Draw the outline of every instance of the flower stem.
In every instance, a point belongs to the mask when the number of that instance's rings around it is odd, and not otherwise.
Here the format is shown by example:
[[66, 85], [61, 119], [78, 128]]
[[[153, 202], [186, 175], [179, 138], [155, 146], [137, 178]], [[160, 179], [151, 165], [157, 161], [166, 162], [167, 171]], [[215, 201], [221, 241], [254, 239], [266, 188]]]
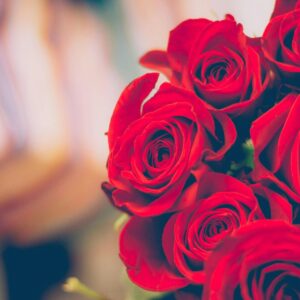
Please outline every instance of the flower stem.
[[80, 282], [78, 278], [74, 277], [71, 277], [67, 279], [66, 283], [62, 286], [64, 291], [70, 293], [76, 293], [84, 296], [90, 299], [99, 300], [108, 300], [108, 299], [103, 297], [96, 292], [91, 289], [81, 282]]
[[128, 220], [129, 219], [129, 215], [125, 213], [121, 214], [115, 222], [114, 225], [114, 229], [115, 231], [119, 231], [122, 227]]

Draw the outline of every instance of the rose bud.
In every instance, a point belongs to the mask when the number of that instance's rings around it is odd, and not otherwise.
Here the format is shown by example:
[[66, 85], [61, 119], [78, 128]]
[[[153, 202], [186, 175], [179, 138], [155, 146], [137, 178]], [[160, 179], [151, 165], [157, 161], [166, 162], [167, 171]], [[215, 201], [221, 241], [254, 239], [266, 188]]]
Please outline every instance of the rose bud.
[[109, 196], [114, 205], [133, 214], [144, 216], [154, 216], [167, 212], [179, 210], [190, 205], [195, 201], [195, 197], [199, 184], [208, 167], [205, 162], [220, 161], [235, 141], [236, 133], [233, 123], [224, 113], [211, 113], [194, 94], [166, 83], [162, 85], [157, 93], [149, 100], [144, 102], [156, 83], [158, 74], [147, 74], [137, 79], [127, 87], [121, 96], [116, 106], [109, 126], [108, 137], [110, 152], [108, 163], [108, 172], [110, 184], [104, 183], [103, 188]]
[[[132, 217], [123, 230], [120, 237], [120, 256], [127, 268], [128, 275], [133, 282], [145, 289], [161, 291], [169, 291], [183, 288], [192, 285], [200, 285], [206, 282], [205, 265], [212, 252], [226, 236], [231, 234], [237, 229], [257, 220], [266, 218], [261, 209], [259, 203], [252, 190], [248, 186], [234, 178], [220, 173], [207, 172], [205, 179], [207, 189], [203, 189], [197, 197], [198, 201], [193, 206], [172, 215], [156, 218], [148, 218]], [[270, 209], [269, 218], [277, 218], [291, 223], [290, 210], [286, 209], [288, 202], [281, 199], [282, 205]], [[272, 200], [265, 197], [275, 195], [261, 192], [263, 198], [272, 206]], [[192, 293], [188, 290], [182, 290], [180, 294]]]
[[300, 148], [300, 125], [299, 121], [300, 107], [300, 96], [296, 94], [289, 94], [280, 102], [253, 122], [250, 133], [254, 148], [254, 169], [252, 173], [252, 177], [255, 182], [262, 182], [268, 185], [274, 184], [278, 188], [285, 192], [290, 198], [299, 203], [300, 201], [300, 166], [299, 162]]
[[281, 76], [283, 82], [288, 86], [299, 90], [300, 86], [299, 82], [300, 78], [300, 8], [279, 16], [272, 19], [266, 28], [262, 40], [262, 48], [265, 56], [277, 69]]
[[243, 28], [241, 24], [237, 24], [231, 15], [224, 20], [215, 22], [205, 19], [193, 19], [185, 21], [171, 31], [169, 39], [168, 46], [166, 51], [151, 51], [141, 58], [141, 64], [149, 68], [159, 70], [169, 77], [172, 83], [179, 85], [192, 90], [203, 100], [208, 107], [225, 112], [233, 116], [237, 116], [243, 114], [251, 115], [254, 109], [260, 102], [264, 93], [270, 84], [270, 76], [266, 70], [265, 65], [265, 61], [261, 54], [260, 43], [260, 39], [250, 39], [243, 32]]
[[209, 258], [205, 266], [207, 275], [202, 300], [248, 299], [259, 300], [284, 299], [300, 299], [300, 229], [283, 221], [275, 220], [261, 220], [249, 224], [244, 227], [239, 229], [223, 240]]

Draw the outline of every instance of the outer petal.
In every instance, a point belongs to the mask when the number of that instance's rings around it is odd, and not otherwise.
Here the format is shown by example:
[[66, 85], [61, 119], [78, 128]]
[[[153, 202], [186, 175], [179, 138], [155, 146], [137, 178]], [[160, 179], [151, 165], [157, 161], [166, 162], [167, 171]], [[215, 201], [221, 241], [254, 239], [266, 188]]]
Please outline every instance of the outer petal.
[[140, 116], [140, 107], [142, 103], [152, 90], [156, 84], [159, 74], [157, 73], [150, 73], [142, 76], [138, 78], [128, 85], [123, 92], [119, 99], [112, 116], [109, 127], [108, 136], [108, 140], [110, 149], [112, 149], [114, 144], [116, 140], [124, 131], [128, 126], [131, 123], [135, 120]]
[[[164, 227], [162, 238], [163, 248], [164, 252], [169, 264], [176, 269], [193, 284], [201, 284], [205, 283], [205, 273], [203, 266], [211, 252], [220, 241], [238, 227], [243, 226], [248, 223], [264, 217], [260, 210], [257, 200], [252, 191], [248, 186], [234, 178], [223, 174], [211, 173], [211, 181], [219, 182], [224, 181], [223, 185], [221, 185], [205, 198], [198, 197], [195, 205], [171, 216]], [[228, 225], [218, 227], [221, 231], [217, 233], [208, 233], [213, 225], [211, 224], [217, 224], [223, 222]]]
[[164, 221], [160, 219], [146, 219], [135, 217], [133, 217], [124, 228], [120, 237], [120, 256], [127, 268], [128, 275], [132, 281], [144, 289], [156, 291], [170, 291], [187, 286], [188, 284], [187, 280], [179, 275], [170, 268], [165, 257], [164, 256], [161, 244], [161, 238]]
[[189, 53], [196, 39], [200, 36], [203, 31], [208, 24], [213, 23], [206, 19], [191, 19], [183, 22], [170, 32], [168, 47], [167, 51], [169, 55], [169, 59], [171, 64], [175, 71], [181, 71], [184, 63], [186, 63]]
[[145, 67], [151, 69], [158, 71], [164, 74], [169, 78], [171, 78], [172, 74], [172, 72], [169, 63], [166, 51], [158, 50], [153, 50], [148, 52], [140, 58], [140, 64]]
[[192, 286], [192, 285], [185, 288], [178, 290], [175, 294], [175, 299], [178, 300], [201, 300], [202, 298], [202, 286]]
[[[176, 182], [172, 188], [159, 197], [151, 201], [150, 203], [146, 196], [133, 190], [129, 193], [125, 191], [121, 190], [115, 190], [112, 195], [114, 205], [122, 209], [122, 210], [129, 211], [140, 216], [146, 217], [159, 215], [168, 211], [176, 210], [176, 206], [175, 204], [183, 189], [187, 178], [183, 177], [180, 181]], [[195, 201], [195, 197], [188, 200]]]
[[[290, 108], [295, 100], [295, 94], [291, 94], [283, 100], [277, 104], [271, 109], [254, 121], [251, 128], [250, 133], [251, 138], [254, 146], [254, 160], [255, 166], [253, 174], [255, 178], [260, 177], [264, 172], [265, 174], [265, 169], [261, 163], [260, 156], [264, 149], [270, 144], [272, 140], [278, 132], [282, 127], [284, 123]], [[280, 158], [274, 157], [275, 160]], [[275, 161], [276, 165], [279, 163]]]
[[300, 1], [298, 0], [276, 0], [274, 10], [271, 16], [271, 19], [279, 15], [281, 15], [293, 10], [296, 8], [297, 2], [299, 5]]
[[207, 172], [202, 179], [201, 186], [199, 187], [198, 198], [205, 198], [210, 196], [218, 192], [234, 192], [239, 191], [239, 193], [252, 198], [256, 198], [255, 197], [252, 190], [247, 185], [235, 178], [231, 176], [221, 173], [211, 172]]
[[[217, 161], [223, 158], [227, 151], [232, 147], [236, 140], [237, 135], [235, 126], [231, 119], [226, 114], [215, 111], [209, 111], [205, 102], [197, 97], [191, 92], [181, 88], [177, 88], [167, 83], [160, 85], [159, 94], [146, 103], [143, 109], [143, 113], [156, 109], [160, 106], [176, 102], [180, 103], [189, 101], [193, 106], [201, 125], [208, 131], [211, 137], [216, 139], [215, 142], [221, 146], [215, 150], [209, 149], [205, 150], [205, 159], [208, 161]], [[220, 137], [216, 132], [216, 127], [220, 127], [222, 132]]]
[[[234, 299], [234, 293], [240, 285], [243, 299], [250, 299], [247, 295], [245, 287], [249, 284], [247, 280], [251, 271], [265, 265], [279, 261], [294, 264], [300, 263], [300, 228], [290, 225], [283, 221], [265, 220], [254, 222], [238, 230], [229, 237], [224, 240], [209, 258], [206, 264], [207, 281], [204, 287], [203, 300], [221, 300]], [[271, 299], [269, 298], [255, 297], [255, 299]]]

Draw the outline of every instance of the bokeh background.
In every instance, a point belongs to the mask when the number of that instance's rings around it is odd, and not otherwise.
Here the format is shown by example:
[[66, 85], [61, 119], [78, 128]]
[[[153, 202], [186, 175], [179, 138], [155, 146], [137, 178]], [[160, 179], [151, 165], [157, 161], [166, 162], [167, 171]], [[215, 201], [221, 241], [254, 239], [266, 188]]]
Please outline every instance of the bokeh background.
[[166, 47], [169, 31], [184, 19], [204, 17], [212, 19], [222, 19], [226, 13], [231, 13], [243, 24], [247, 33], [252, 36], [260, 36], [267, 23], [275, 0], [91, 0], [0, 0], [0, 245], [1, 249], [0, 272], [0, 300], [44, 300], [84, 299], [80, 296], [65, 294], [60, 287], [66, 277], [75, 275], [94, 289], [114, 300], [130, 299], [128, 284], [118, 256], [118, 233], [114, 228], [114, 223], [120, 214], [111, 207], [100, 189], [100, 183], [106, 179], [105, 163], [108, 153], [106, 138], [110, 115], [121, 91], [132, 79], [145, 72], [138, 64], [139, 57], [149, 49]]

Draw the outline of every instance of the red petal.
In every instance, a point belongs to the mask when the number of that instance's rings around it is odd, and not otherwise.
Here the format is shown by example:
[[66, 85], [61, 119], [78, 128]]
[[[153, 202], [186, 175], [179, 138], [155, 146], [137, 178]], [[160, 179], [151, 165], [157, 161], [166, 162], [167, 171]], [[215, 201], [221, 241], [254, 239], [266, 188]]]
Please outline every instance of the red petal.
[[211, 23], [211, 21], [204, 19], [191, 19], [183, 22], [170, 32], [169, 42], [168, 47], [168, 52], [171, 56], [169, 58], [173, 68], [177, 71], [181, 71], [183, 65], [186, 61], [194, 42], [199, 36], [203, 30], [207, 25]]
[[165, 51], [157, 50], [147, 52], [144, 56], [143, 55], [140, 59], [140, 64], [145, 67], [151, 69], [158, 71], [164, 74], [166, 77], [171, 78], [172, 74], [172, 72], [170, 68], [169, 63], [167, 56], [167, 54]]
[[206, 156], [206, 160], [209, 161], [221, 160], [228, 151], [232, 146], [235, 143], [237, 135], [235, 126], [231, 119], [225, 114], [216, 112], [214, 114], [215, 116], [222, 128], [224, 136], [224, 144], [219, 150], [215, 152], [211, 150], [207, 152]]
[[300, 5], [300, 1], [298, 0], [276, 0], [276, 1], [275, 5], [274, 10], [271, 16], [271, 19], [279, 15], [281, 15], [293, 10], [296, 8], [296, 4], [298, 6]]
[[289, 222], [287, 223], [292, 223], [293, 213], [292, 209], [292, 205], [290, 204], [286, 198], [266, 187], [261, 184], [256, 184], [251, 186], [255, 192], [257, 194], [263, 197], [268, 202], [270, 209], [270, 218], [273, 219], [283, 220]]
[[163, 253], [161, 237], [164, 224], [160, 219], [141, 218], [133, 217], [124, 228], [120, 237], [120, 256], [122, 260], [127, 267], [127, 271], [130, 278], [133, 282], [145, 289], [156, 291], [170, 291], [187, 286], [188, 284], [187, 280], [173, 272], [168, 264], [166, 259]]
[[115, 142], [118, 137], [123, 134], [124, 131], [128, 126], [130, 124], [140, 116], [141, 105], [144, 100], [149, 94], [154, 87], [157, 81], [159, 74], [157, 73], [148, 73], [136, 79], [127, 86], [121, 95], [116, 106], [111, 119], [109, 127], [108, 136], [109, 148], [112, 149]]
[[201, 186], [199, 188], [198, 194], [198, 198], [206, 198], [218, 192], [239, 192], [244, 195], [248, 196], [251, 198], [255, 198], [255, 197], [251, 189], [245, 184], [239, 180], [231, 176], [221, 173], [211, 172], [207, 172], [203, 177], [201, 182]]

